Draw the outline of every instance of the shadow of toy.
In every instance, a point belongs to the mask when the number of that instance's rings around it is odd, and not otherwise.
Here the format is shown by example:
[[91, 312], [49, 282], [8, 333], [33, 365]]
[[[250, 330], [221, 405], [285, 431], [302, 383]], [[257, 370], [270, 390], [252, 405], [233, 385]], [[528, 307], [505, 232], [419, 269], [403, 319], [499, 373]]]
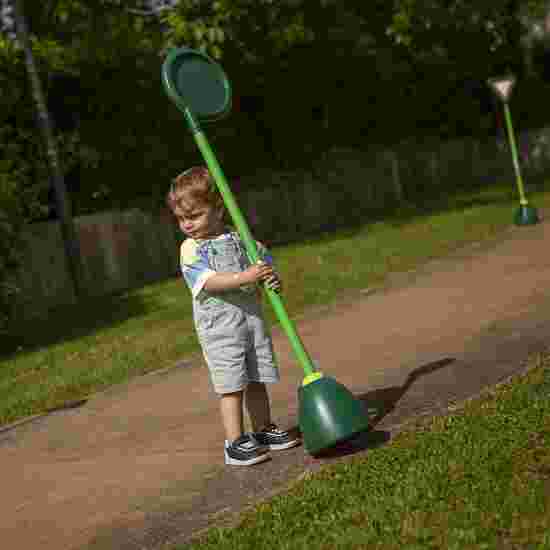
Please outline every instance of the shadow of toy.
[[[389, 431], [372, 429], [386, 416], [395, 409], [397, 404], [414, 383], [420, 377], [430, 374], [455, 362], [455, 358], [445, 358], [440, 360], [423, 365], [413, 370], [408, 376], [403, 385], [375, 390], [356, 396], [364, 405], [371, 418], [371, 429], [356, 434], [352, 437], [314, 455], [314, 459], [334, 459], [354, 454], [381, 446], [389, 441], [390, 435]], [[298, 428], [293, 428], [293, 433], [299, 434]]]

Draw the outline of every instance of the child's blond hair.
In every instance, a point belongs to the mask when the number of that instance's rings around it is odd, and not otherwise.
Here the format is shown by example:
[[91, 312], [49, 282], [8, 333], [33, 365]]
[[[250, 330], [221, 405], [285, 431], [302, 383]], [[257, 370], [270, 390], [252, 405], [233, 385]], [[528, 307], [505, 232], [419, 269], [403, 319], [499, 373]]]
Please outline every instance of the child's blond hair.
[[216, 187], [214, 180], [206, 167], [197, 166], [189, 169], [178, 175], [173, 181], [167, 196], [166, 201], [169, 208], [174, 212], [177, 207], [189, 208], [192, 205], [208, 205], [221, 208], [223, 205], [223, 201]]

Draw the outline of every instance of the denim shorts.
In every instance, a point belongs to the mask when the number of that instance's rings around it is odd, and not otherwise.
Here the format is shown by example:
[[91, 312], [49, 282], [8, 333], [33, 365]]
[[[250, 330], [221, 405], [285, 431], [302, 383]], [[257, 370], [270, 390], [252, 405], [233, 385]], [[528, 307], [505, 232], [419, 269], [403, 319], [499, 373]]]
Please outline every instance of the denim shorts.
[[196, 313], [195, 322], [198, 336], [209, 371], [214, 391], [218, 394], [232, 393], [243, 390], [249, 382], [273, 383], [279, 381], [280, 377], [274, 354], [271, 338], [262, 314], [261, 305], [249, 300], [240, 300], [238, 304], [223, 300], [216, 300], [202, 307]]

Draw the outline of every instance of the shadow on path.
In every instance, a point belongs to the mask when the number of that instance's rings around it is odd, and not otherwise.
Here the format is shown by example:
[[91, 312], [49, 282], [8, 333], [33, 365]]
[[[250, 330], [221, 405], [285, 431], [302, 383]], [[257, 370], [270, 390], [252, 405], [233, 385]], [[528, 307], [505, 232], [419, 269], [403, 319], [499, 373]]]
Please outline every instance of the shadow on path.
[[[380, 389], [355, 396], [362, 401], [371, 416], [371, 423], [373, 427], [394, 409], [399, 401], [417, 379], [447, 366], [455, 362], [455, 358], [446, 358], [423, 365], [413, 370], [408, 376], [403, 385]], [[387, 431], [375, 429], [359, 433], [353, 437], [317, 454], [314, 459], [335, 459], [354, 454], [383, 445], [389, 441], [391, 434]]]
[[405, 383], [401, 386], [395, 386], [376, 390], [362, 394], [357, 396], [365, 405], [369, 411], [373, 409], [377, 410], [372, 419], [373, 426], [377, 424], [387, 415], [394, 410], [398, 402], [410, 388], [414, 382], [423, 376], [430, 374], [455, 362], [457, 359], [449, 357], [423, 365], [413, 370], [407, 377]]

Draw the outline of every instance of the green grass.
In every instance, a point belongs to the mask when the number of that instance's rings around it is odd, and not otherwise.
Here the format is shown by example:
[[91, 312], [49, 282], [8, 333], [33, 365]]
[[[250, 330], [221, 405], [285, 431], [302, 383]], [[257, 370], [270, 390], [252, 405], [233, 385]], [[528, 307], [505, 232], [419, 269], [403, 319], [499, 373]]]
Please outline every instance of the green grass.
[[[143, 373], [172, 366], [184, 357], [200, 357], [198, 344], [193, 327], [190, 295], [182, 280], [174, 279], [119, 296], [100, 298], [76, 307], [65, 307], [51, 313], [47, 320], [38, 320], [13, 329], [11, 336], [4, 341], [3, 348], [14, 350], [0, 358], [0, 424], [5, 424], [23, 417], [48, 410]], [[284, 285], [284, 299], [290, 316], [296, 318], [310, 307], [330, 303], [355, 290], [380, 285], [391, 272], [411, 270], [432, 258], [443, 256], [466, 243], [493, 238], [512, 223], [513, 214], [518, 205], [512, 187], [497, 187], [425, 206], [422, 211], [409, 208], [383, 220], [357, 228], [328, 234], [296, 244], [274, 248], [274, 252]], [[540, 209], [550, 204], [550, 193], [531, 194], [533, 201]], [[274, 322], [274, 312], [267, 306], [266, 312], [270, 322]]]
[[532, 356], [529, 372], [477, 399], [467, 402], [463, 409], [410, 426], [388, 445], [372, 449], [347, 461], [323, 466], [320, 471], [294, 483], [288, 491], [256, 506], [242, 515], [237, 526], [212, 528], [194, 542], [178, 549], [300, 550], [365, 548], [382, 550], [467, 549], [550, 549], [550, 352]]

